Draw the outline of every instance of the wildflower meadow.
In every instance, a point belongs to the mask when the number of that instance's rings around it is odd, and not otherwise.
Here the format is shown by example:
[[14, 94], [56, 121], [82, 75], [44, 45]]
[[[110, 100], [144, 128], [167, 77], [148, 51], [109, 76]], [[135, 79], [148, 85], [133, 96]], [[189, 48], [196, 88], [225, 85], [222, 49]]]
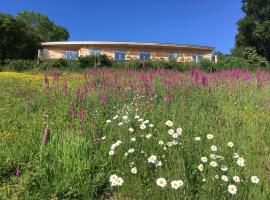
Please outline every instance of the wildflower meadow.
[[248, 72], [244, 70], [231, 70], [208, 73], [194, 69], [185, 73], [162, 69], [143, 70], [98, 68], [78, 73], [51, 71], [42, 74], [6, 72], [0, 73], [0, 199], [23, 199], [27, 200], [46, 199], [54, 200], [95, 199], [122, 200], [140, 199], [144, 200], [205, 199], [245, 199], [266, 200], [270, 198], [270, 73], [259, 69], [255, 72]]

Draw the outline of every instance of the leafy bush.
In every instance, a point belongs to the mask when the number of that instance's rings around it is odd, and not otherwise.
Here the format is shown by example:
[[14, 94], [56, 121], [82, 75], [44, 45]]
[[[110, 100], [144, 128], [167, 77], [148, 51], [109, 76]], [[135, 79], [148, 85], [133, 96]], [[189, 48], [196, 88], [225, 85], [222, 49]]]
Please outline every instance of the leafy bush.
[[202, 59], [198, 64], [199, 69], [209, 72], [213, 72], [216, 71], [216, 63], [214, 63], [214, 62], [207, 59]]
[[103, 54], [102, 54], [97, 57], [98, 59], [98, 66], [101, 67], [111, 67], [112, 65], [112, 60], [109, 59], [107, 55]]
[[3, 66], [1, 67], [5, 70], [16, 71], [21, 71], [30, 70], [36, 67], [38, 64], [36, 60], [5, 60], [5, 62]]
[[259, 55], [258, 54], [255, 48], [253, 47], [248, 47], [244, 49], [243, 56], [249, 63], [250, 64], [254, 64], [260, 66], [266, 67], [268, 65], [267, 60], [263, 57]]
[[240, 68], [244, 68], [248, 66], [249, 65], [248, 61], [242, 58], [235, 57], [231, 56], [226, 56], [224, 55], [220, 57], [217, 64], [217, 69], [220, 70], [235, 69]]
[[81, 57], [78, 58], [79, 66], [82, 68], [91, 68], [95, 66], [96, 63], [96, 67], [110, 67], [112, 66], [112, 62], [108, 57], [107, 55], [103, 54], [98, 56], [92, 56], [94, 55]]
[[95, 56], [86, 56], [84, 57], [80, 57], [78, 58], [79, 66], [82, 68], [92, 68], [94, 65], [96, 60], [94, 59], [96, 59]]
[[142, 62], [139, 60], [131, 60], [129, 61], [115, 61], [112, 63], [112, 67], [114, 68], [118, 68], [133, 69], [141, 69], [143, 66]]
[[79, 68], [79, 64], [77, 60], [70, 60], [60, 59], [56, 59], [54, 60], [44, 60], [40, 61], [38, 69], [41, 70], [57, 69], [64, 70], [72, 70], [70, 71], [78, 70]]

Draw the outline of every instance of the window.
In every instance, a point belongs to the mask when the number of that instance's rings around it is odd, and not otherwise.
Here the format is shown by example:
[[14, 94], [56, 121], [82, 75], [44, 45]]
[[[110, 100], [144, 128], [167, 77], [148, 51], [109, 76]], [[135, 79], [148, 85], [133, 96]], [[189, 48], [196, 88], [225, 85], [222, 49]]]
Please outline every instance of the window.
[[101, 49], [97, 48], [93, 48], [89, 49], [89, 52], [90, 56], [97, 56], [101, 55]]
[[115, 51], [114, 54], [115, 52], [115, 56], [114, 60], [117, 61], [125, 61], [126, 52], [124, 51]]
[[140, 52], [140, 60], [144, 61], [145, 60], [150, 59], [150, 52]]
[[78, 52], [76, 51], [64, 51], [64, 58], [67, 59], [73, 60], [77, 58], [78, 56]]
[[203, 54], [195, 54], [191, 57], [193, 57], [193, 62], [198, 62], [204, 58]]
[[204, 56], [202, 54], [198, 54], [197, 57], [198, 61], [202, 60], [203, 58], [204, 60]]
[[169, 52], [168, 55], [169, 60], [176, 60], [178, 58], [178, 54], [175, 52]]

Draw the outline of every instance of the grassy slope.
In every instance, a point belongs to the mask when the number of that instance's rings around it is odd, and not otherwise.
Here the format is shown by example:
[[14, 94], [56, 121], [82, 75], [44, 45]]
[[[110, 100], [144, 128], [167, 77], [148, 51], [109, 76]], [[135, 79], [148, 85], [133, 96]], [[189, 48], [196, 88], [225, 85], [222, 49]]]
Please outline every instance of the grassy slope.
[[[111, 118], [120, 110], [128, 110], [123, 104], [129, 105], [132, 101], [129, 96], [124, 103], [120, 98], [120, 94], [110, 99], [109, 103], [100, 107], [96, 90], [90, 92], [84, 102], [78, 105], [78, 110], [85, 107], [88, 112], [83, 123], [84, 131], [80, 131], [81, 120], [70, 117], [70, 102], [76, 102], [76, 95], [63, 96], [62, 85], [58, 88], [51, 85], [48, 93], [44, 92], [42, 75], [30, 75], [0, 74], [0, 99], [1, 105], [0, 124], [0, 185], [0, 199], [52, 199], [57, 197], [61, 199], [95, 199], [107, 193], [114, 193], [119, 196], [132, 197], [138, 199], [210, 199], [231, 199], [226, 190], [226, 184], [221, 182], [216, 183], [212, 178], [217, 172], [208, 170], [200, 174], [195, 171], [201, 156], [209, 156], [211, 144], [217, 145], [223, 157], [229, 157], [232, 152], [228, 151], [226, 145], [228, 141], [233, 141], [235, 145], [235, 151], [244, 157], [246, 166], [244, 171], [236, 167], [229, 158], [226, 164], [231, 170], [225, 173], [230, 177], [237, 174], [247, 178], [251, 175], [258, 175], [260, 179], [260, 185], [248, 187], [252, 184], [248, 180], [239, 187], [239, 193], [236, 199], [269, 199], [269, 183], [270, 112], [268, 103], [270, 96], [268, 85], [257, 89], [255, 82], [244, 83], [236, 81], [233, 85], [221, 85], [210, 90], [206, 88], [187, 85], [176, 87], [174, 93], [177, 98], [170, 103], [165, 103], [161, 97], [164, 93], [162, 87], [157, 87], [158, 97], [153, 99], [149, 105], [146, 100], [136, 100], [139, 110], [139, 115], [153, 123], [156, 130], [148, 128], [145, 132], [140, 130], [137, 123], [134, 119], [135, 111], [131, 109], [128, 113], [131, 120], [130, 124], [119, 127], [116, 123], [106, 125], [105, 120]], [[157, 145], [158, 140], [169, 141], [164, 124], [168, 118], [183, 129], [182, 145], [169, 148], [165, 151]], [[185, 187], [179, 191], [173, 191], [168, 188], [164, 190], [157, 188], [154, 181], [159, 177], [165, 177], [170, 180], [177, 178], [184, 181]], [[124, 176], [125, 184], [117, 190], [110, 189], [108, 179], [113, 172]], [[145, 162], [150, 154], [164, 155], [163, 166], [159, 169], [151, 167]], [[113, 157], [109, 157], [108, 152], [111, 144], [119, 138], [123, 144]], [[83, 81], [83, 75], [72, 75], [68, 74], [67, 78], [74, 91], [74, 87]], [[136, 150], [145, 152], [145, 156], [137, 153], [132, 157], [123, 158], [123, 154], [132, 146]], [[46, 124], [50, 126], [50, 137], [46, 146], [41, 143]], [[134, 145], [130, 141], [131, 136], [126, 130], [131, 126], [135, 127], [137, 141]], [[130, 162], [134, 162], [138, 169], [138, 174], [130, 175]], [[204, 136], [209, 133], [214, 134], [214, 141], [208, 141]], [[22, 173], [20, 177], [15, 177], [15, 170], [18, 165]], [[194, 141], [195, 136], [199, 136], [204, 139], [199, 143]], [[154, 136], [149, 140], [144, 137], [148, 132]], [[98, 141], [104, 135], [108, 137], [103, 141]], [[179, 96], [184, 96], [184, 100], [180, 103]], [[204, 177], [208, 181], [204, 183], [201, 181]]]

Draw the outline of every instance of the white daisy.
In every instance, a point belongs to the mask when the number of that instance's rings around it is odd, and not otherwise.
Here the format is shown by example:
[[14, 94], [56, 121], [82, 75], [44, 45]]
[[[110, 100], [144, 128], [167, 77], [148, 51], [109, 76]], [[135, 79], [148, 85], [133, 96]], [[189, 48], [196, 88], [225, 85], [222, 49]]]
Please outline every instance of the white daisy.
[[208, 161], [207, 157], [201, 157], [201, 161], [204, 163], [206, 163]]
[[134, 142], [136, 141], [136, 138], [134, 137], [130, 139], [133, 143]]
[[123, 124], [123, 122], [119, 122], [118, 125], [118, 126], [122, 126]]
[[211, 138], [212, 140], [214, 136], [211, 134], [207, 134], [207, 139], [211, 140]]
[[203, 171], [204, 167], [203, 164], [199, 164], [197, 167], [197, 168], [199, 171]]
[[113, 121], [114, 120], [118, 118], [118, 115], [117, 115], [113, 117]]
[[174, 133], [174, 129], [169, 129], [168, 132], [169, 135], [173, 135]]
[[222, 175], [221, 178], [223, 181], [227, 182], [228, 181], [228, 177], [226, 175]]
[[128, 118], [128, 116], [126, 115], [122, 117], [123, 120], [127, 120]]
[[241, 167], [244, 167], [245, 165], [244, 161], [245, 162], [246, 161], [242, 158], [240, 156], [237, 160], [237, 164]]
[[180, 136], [176, 133], [174, 133], [173, 135], [172, 133], [172, 138], [176, 139]]
[[217, 147], [214, 145], [212, 145], [211, 148], [212, 151], [217, 151]]
[[233, 176], [233, 178], [232, 178], [234, 182], [239, 183], [240, 181], [240, 177], [238, 176]]
[[195, 141], [200, 141], [202, 139], [199, 137], [195, 137]]
[[211, 161], [210, 164], [210, 166], [215, 167], [217, 167], [217, 163], [215, 161]]
[[109, 123], [113, 122], [109, 119], [105, 121], [107, 122], [105, 123]]
[[228, 167], [223, 165], [221, 167], [222, 172], [223, 171], [227, 171], [228, 169]]
[[233, 156], [233, 158], [237, 158], [235, 159], [239, 158], [239, 155], [236, 153], [234, 153]]
[[153, 124], [149, 124], [150, 129], [151, 128], [155, 126]]
[[134, 132], [134, 130], [131, 126], [128, 130], [130, 131], [128, 132]]
[[116, 174], [112, 174], [114, 175], [111, 175], [109, 180], [111, 181], [109, 182], [115, 182], [117, 180], [118, 176]]
[[115, 151], [114, 153], [114, 150], [110, 150], [109, 153], [110, 156], [114, 155]]
[[157, 166], [162, 166], [162, 162], [160, 161], [158, 161], [156, 165]]
[[142, 123], [149, 123], [149, 120], [146, 120]]
[[143, 119], [141, 118], [137, 121], [139, 122], [143, 122]]
[[236, 186], [231, 184], [232, 185], [228, 185], [228, 189], [227, 189], [230, 194], [234, 194], [233, 195], [237, 193], [237, 187]]
[[140, 118], [137, 114], [135, 117], [135, 119], [139, 119]]
[[119, 177], [118, 177], [116, 181], [116, 185], [119, 186], [121, 186], [124, 182], [123, 178]]
[[135, 149], [133, 148], [131, 149], [130, 150], [129, 148], [128, 153], [134, 153]]
[[171, 182], [171, 188], [174, 189], [178, 189], [178, 188], [183, 186], [184, 184], [182, 180], [174, 180], [172, 181]]
[[228, 142], [227, 146], [228, 145], [229, 148], [230, 146], [232, 148], [234, 146], [233, 142]]
[[182, 127], [181, 129], [180, 127], [176, 129], [176, 132], [179, 136], [182, 135], [182, 130], [183, 132]]
[[174, 144], [172, 142], [168, 142], [167, 145], [169, 147], [170, 147]]
[[259, 178], [256, 176], [251, 176], [251, 182], [257, 184], [259, 183]]
[[137, 169], [138, 168], [134, 167], [131, 169], [131, 173], [136, 174], [137, 174]]
[[156, 180], [156, 184], [161, 187], [164, 188], [165, 187], [167, 183], [165, 179], [163, 178], [159, 178]]
[[141, 124], [140, 126], [140, 130], [141, 128], [142, 130], [146, 128], [146, 125], [145, 124]]
[[164, 143], [164, 142], [160, 140], [158, 143], [159, 145], [163, 145]]
[[169, 126], [170, 127], [174, 126], [173, 125], [173, 122], [169, 120], [168, 119], [165, 123], [165, 125]]
[[152, 137], [152, 134], [146, 134], [145, 138], [146, 137], [148, 139]]
[[154, 155], [152, 155], [148, 158], [148, 162], [151, 163], [155, 163], [157, 159], [158, 158]]
[[104, 136], [100, 139], [103, 140], [107, 139], [106, 138], [106, 136]]

